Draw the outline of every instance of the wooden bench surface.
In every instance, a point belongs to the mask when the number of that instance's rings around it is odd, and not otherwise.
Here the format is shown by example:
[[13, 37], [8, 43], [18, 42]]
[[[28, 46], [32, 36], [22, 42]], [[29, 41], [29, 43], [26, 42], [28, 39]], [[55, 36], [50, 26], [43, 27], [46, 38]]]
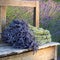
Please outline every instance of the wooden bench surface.
[[[18, 54], [29, 51], [28, 49], [15, 49], [11, 47], [4, 44], [0, 44], [0, 57], [8, 56], [9, 55]], [[49, 47], [54, 46], [60, 45], [60, 44], [55, 42], [53, 42], [45, 44], [41, 46], [40, 45], [38, 49], [41, 49]]]

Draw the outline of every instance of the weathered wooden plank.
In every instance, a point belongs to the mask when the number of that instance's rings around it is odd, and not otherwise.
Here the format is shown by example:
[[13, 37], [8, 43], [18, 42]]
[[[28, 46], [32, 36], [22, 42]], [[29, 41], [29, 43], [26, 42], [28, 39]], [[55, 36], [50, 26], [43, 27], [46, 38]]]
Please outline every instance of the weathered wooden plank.
[[60, 43], [56, 42], [49, 42], [51, 43], [47, 43], [43, 45], [39, 46], [39, 49], [45, 48], [51, 46], [56, 46], [60, 45]]
[[35, 7], [36, 6], [36, 2], [34, 1], [25, 1], [13, 0], [0, 0], [0, 6], [22, 6], [31, 7]]
[[54, 54], [55, 47], [53, 45], [52, 47], [48, 47], [43, 49], [39, 49], [33, 56], [33, 52], [31, 51], [20, 54], [17, 54], [5, 57], [0, 58], [0, 60], [50, 60], [54, 59], [54, 56], [55, 52]]
[[39, 15], [40, 17], [39, 12], [39, 2], [37, 0], [36, 5], [36, 27], [39, 27]]
[[17, 54], [15, 55], [9, 56], [1, 58], [0, 59], [1, 60], [22, 60], [22, 54], [18, 55]]
[[[4, 28], [6, 24], [6, 7], [4, 6], [0, 6], [0, 33], [3, 33], [2, 32], [2, 28]], [[1, 34], [0, 35], [0, 43], [1, 41]]]
[[53, 60], [57, 60], [57, 46], [55, 46], [55, 59]]
[[[28, 49], [15, 49], [5, 44], [0, 44], [0, 57], [3, 56], [7, 56], [17, 53], [18, 54], [29, 51]], [[39, 49], [46, 49], [44, 48], [55, 46], [60, 44], [58, 43], [50, 42], [52, 43], [49, 43], [39, 46], [38, 50]], [[2, 54], [2, 52], [3, 52], [3, 53]]]
[[1, 26], [4, 28], [6, 24], [6, 6], [0, 6], [1, 11], [0, 12], [0, 16]]
[[52, 47], [46, 47], [48, 48], [41, 49], [37, 51], [38, 52], [33, 55], [33, 52], [31, 52], [23, 53], [23, 55], [22, 60], [49, 60], [54, 59], [54, 49], [56, 48]]

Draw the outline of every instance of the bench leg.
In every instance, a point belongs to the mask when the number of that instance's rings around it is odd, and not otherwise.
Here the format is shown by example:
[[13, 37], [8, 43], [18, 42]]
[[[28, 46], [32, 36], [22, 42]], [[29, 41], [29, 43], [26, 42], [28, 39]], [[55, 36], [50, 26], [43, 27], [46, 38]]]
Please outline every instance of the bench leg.
[[55, 46], [55, 55], [54, 60], [57, 60], [57, 46]]

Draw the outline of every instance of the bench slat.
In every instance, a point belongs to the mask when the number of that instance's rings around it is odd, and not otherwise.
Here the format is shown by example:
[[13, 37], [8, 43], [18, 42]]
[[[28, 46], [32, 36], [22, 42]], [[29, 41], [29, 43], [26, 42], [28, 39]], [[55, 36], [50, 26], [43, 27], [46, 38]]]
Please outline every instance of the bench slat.
[[[3, 56], [5, 56], [14, 54], [18, 53], [17, 54], [29, 51], [28, 49], [15, 49], [9, 46], [4, 44], [0, 44], [0, 57]], [[54, 46], [60, 45], [60, 43], [52, 42], [50, 43], [49, 43], [39, 46], [38, 50], [39, 49], [41, 49]], [[2, 54], [2, 52], [3, 52], [3, 53]]]

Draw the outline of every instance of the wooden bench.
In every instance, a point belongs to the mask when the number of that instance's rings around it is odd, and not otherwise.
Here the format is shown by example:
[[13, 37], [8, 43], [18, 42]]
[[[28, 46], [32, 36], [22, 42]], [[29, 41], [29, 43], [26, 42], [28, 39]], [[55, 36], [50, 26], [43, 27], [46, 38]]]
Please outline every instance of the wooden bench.
[[48, 43], [41, 46], [39, 46], [38, 51], [34, 54], [33, 55], [33, 51], [26, 49], [21, 49], [23, 50], [17, 49], [15, 49], [11, 47], [4, 44], [0, 44], [0, 60], [57, 60], [57, 45], [59, 45], [59, 43], [51, 42], [52, 43]]
[[[52, 43], [45, 44], [41, 46], [40, 45], [38, 49], [39, 49], [33, 56], [33, 51], [26, 49], [21, 50], [19, 49], [15, 49], [7, 45], [2, 43], [2, 45], [0, 42], [0, 60], [57, 60], [57, 45], [60, 45], [59, 43], [51, 42]], [[32, 7], [34, 8], [34, 25], [37, 27], [39, 27], [39, 2], [37, 1], [26, 1], [12, 0], [0, 0], [0, 34], [1, 32], [2, 34], [2, 27], [3, 29], [6, 25], [6, 8], [9, 6], [19, 6]], [[0, 35], [0, 39], [1, 37], [1, 33]]]

